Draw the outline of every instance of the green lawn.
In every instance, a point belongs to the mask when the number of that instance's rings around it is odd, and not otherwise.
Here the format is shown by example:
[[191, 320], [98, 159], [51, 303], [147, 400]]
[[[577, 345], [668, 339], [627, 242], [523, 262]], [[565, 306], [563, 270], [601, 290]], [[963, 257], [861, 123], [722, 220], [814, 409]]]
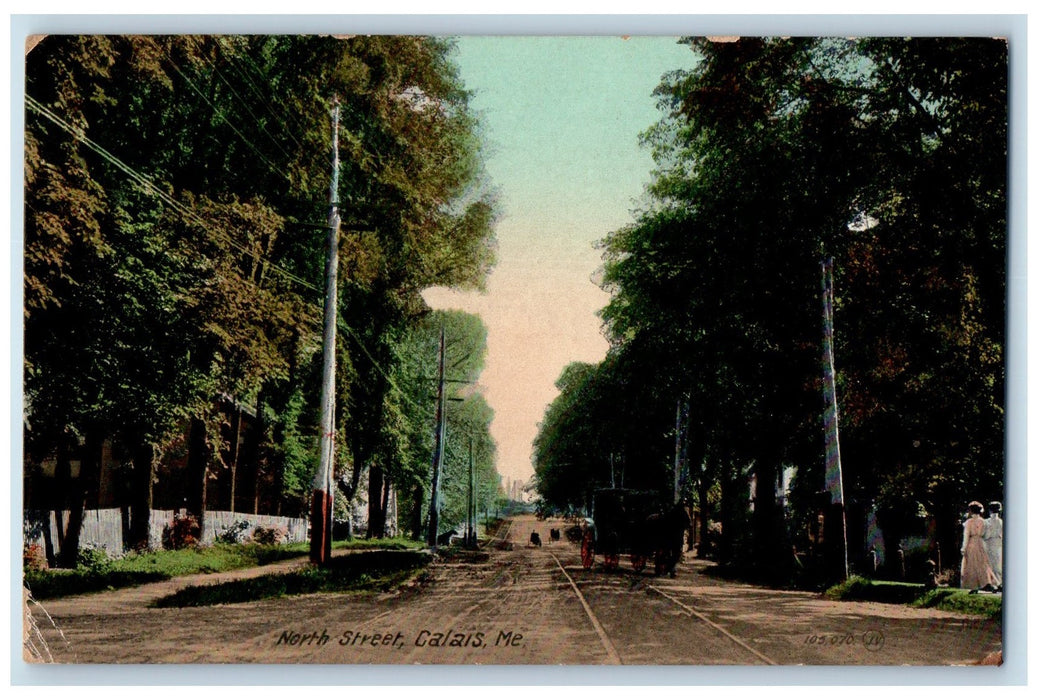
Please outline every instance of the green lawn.
[[827, 590], [825, 596], [833, 599], [863, 601], [909, 605], [922, 608], [934, 608], [946, 611], [980, 615], [991, 618], [1001, 617], [1002, 608], [1002, 596], [981, 593], [971, 594], [966, 590], [955, 588], [927, 589], [921, 584], [892, 581], [872, 580], [857, 576], [853, 576], [846, 581]]
[[430, 553], [419, 551], [382, 551], [357, 552], [347, 557], [334, 558], [323, 567], [308, 566], [302, 570], [280, 573], [210, 585], [188, 586], [155, 602], [153, 607], [192, 607], [245, 602], [284, 596], [323, 592], [338, 592], [387, 590], [399, 585], [422, 572], [431, 558]]
[[[81, 555], [81, 564], [75, 569], [25, 570], [24, 582], [34, 597], [38, 600], [133, 586], [192, 574], [221, 572], [264, 565], [287, 559], [307, 556], [310, 543], [303, 542], [284, 545], [222, 544], [179, 550], [162, 550], [140, 553], [132, 553], [120, 558], [109, 558], [96, 550]], [[403, 538], [384, 538], [386, 539], [341, 541], [333, 543], [334, 549], [374, 549], [407, 550], [418, 549], [423, 545]]]

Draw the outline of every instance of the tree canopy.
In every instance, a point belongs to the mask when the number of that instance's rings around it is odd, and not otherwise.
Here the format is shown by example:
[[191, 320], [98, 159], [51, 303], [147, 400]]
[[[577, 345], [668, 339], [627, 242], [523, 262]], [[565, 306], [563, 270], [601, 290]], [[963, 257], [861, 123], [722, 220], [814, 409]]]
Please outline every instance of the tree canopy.
[[[320, 307], [331, 160], [330, 106], [337, 99], [342, 107], [339, 205], [344, 220], [340, 246], [340, 364], [340, 464], [354, 490], [363, 472], [400, 460], [399, 445], [386, 437], [394, 416], [383, 419], [404, 338], [427, 311], [419, 293], [433, 284], [478, 289], [494, 262], [493, 203], [482, 172], [477, 124], [451, 56], [451, 41], [416, 36], [47, 36], [27, 56], [25, 288], [25, 388], [29, 463], [68, 444], [117, 437], [133, 454], [146, 446], [153, 456], [137, 464], [140, 499], [147, 502], [155, 459], [176, 443], [187, 419], [192, 421], [197, 510], [206, 508], [205, 485], [214, 472], [229, 468], [221, 454], [219, 397], [255, 404], [260, 433], [251, 450], [285, 495], [276, 507], [302, 513], [315, 444]], [[87, 472], [69, 492], [77, 502], [95, 476]]]
[[[591, 429], [606, 437], [626, 432], [642, 435], [641, 453], [655, 454], [657, 489], [666, 489], [666, 445], [673, 460], [675, 405], [688, 401], [689, 488], [706, 518], [720, 507], [728, 558], [789, 566], [782, 537], [796, 538], [805, 521], [787, 528], [785, 518], [808, 517], [823, 486], [820, 262], [835, 258], [837, 391], [849, 509], [879, 508], [895, 532], [894, 514], [924, 510], [936, 519], [946, 542], [966, 501], [1002, 494], [1008, 49], [999, 39], [876, 39], [742, 38], [730, 41], [684, 39], [699, 59], [695, 68], [666, 75], [656, 92], [664, 117], [643, 136], [658, 165], [636, 222], [605, 237], [603, 286], [613, 295], [602, 316], [613, 347], [601, 367], [579, 369], [592, 380], [572, 389], [573, 367], [559, 380], [562, 394], [550, 408], [538, 438], [537, 478], [552, 498], [554, 485], [566, 481], [570, 446], [595, 468], [588, 478], [602, 483], [614, 443], [601, 439], [575, 445]], [[792, 517], [768, 497], [789, 467], [796, 467]], [[756, 484], [749, 532], [744, 539], [737, 530], [750, 481]], [[647, 412], [634, 398], [647, 394], [659, 409]], [[555, 426], [565, 419], [576, 423], [561, 437]], [[724, 498], [725, 489], [743, 494], [743, 501]], [[602, 409], [608, 428], [591, 421]]]

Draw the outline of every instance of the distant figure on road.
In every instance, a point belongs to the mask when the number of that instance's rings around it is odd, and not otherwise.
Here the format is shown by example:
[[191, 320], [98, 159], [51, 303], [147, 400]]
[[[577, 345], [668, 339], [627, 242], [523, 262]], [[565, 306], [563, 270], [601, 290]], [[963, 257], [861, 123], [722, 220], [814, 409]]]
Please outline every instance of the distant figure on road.
[[550, 541], [555, 544], [561, 540], [561, 529], [555, 528], [550, 529]]
[[983, 536], [985, 549], [994, 578], [993, 585], [996, 590], [1001, 590], [1002, 584], [1003, 538], [1003, 522], [1000, 515], [1001, 503], [997, 502], [991, 502], [988, 507], [989, 515], [985, 522], [985, 527]]
[[987, 586], [994, 586], [994, 577], [985, 549], [983, 536], [985, 528], [985, 521], [981, 516], [983, 507], [981, 503], [974, 501], [967, 506], [970, 514], [964, 524], [963, 544], [961, 550], [962, 555], [960, 587], [975, 592]]
[[531, 546], [539, 547], [542, 545], [540, 537], [537, 531], [531, 532], [530, 541]]
[[439, 535], [437, 538], [437, 544], [441, 546], [447, 546], [451, 544], [451, 538], [457, 536], [457, 531], [453, 529]]

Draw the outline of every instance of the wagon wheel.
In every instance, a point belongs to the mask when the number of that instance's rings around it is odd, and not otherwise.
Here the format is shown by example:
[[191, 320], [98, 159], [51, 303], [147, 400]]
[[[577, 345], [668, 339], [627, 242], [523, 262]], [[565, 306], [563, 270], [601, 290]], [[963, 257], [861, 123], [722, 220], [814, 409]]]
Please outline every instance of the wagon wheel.
[[584, 569], [589, 570], [592, 566], [594, 562], [594, 544], [592, 532], [589, 530], [584, 533], [581, 544], [581, 562]]
[[641, 572], [644, 568], [647, 562], [647, 557], [643, 554], [637, 554], [631, 553], [631, 561], [632, 567], [635, 572]]
[[604, 555], [604, 564], [607, 570], [611, 570], [616, 569], [619, 565], [619, 555], [614, 553], [612, 554], [608, 553]]

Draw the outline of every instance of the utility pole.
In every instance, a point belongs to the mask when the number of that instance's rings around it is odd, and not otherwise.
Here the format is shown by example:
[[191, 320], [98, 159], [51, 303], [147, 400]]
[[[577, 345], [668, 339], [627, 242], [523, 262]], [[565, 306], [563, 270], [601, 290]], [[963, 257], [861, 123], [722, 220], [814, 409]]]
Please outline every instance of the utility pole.
[[825, 404], [823, 417], [825, 440], [825, 480], [831, 503], [825, 514], [824, 527], [824, 539], [829, 542], [835, 541], [834, 568], [845, 581], [849, 576], [849, 568], [846, 517], [839, 438], [837, 398], [835, 388], [835, 376], [833, 342], [834, 324], [833, 258], [827, 257], [822, 262], [823, 338], [823, 396]]
[[476, 542], [475, 529], [476, 511], [474, 489], [473, 441], [470, 435], [468, 439], [469, 455], [469, 486], [468, 497], [467, 520], [468, 533], [467, 534], [467, 546], [474, 547]]
[[675, 450], [674, 461], [673, 484], [673, 501], [676, 503], [679, 499], [679, 477], [681, 466], [680, 460], [682, 439], [682, 410], [680, 398], [677, 403], [675, 427]]
[[681, 500], [682, 477], [685, 475], [687, 458], [687, 440], [689, 407], [686, 399], [679, 399], [677, 403], [676, 416], [676, 427], [674, 467], [674, 491], [673, 498], [675, 504]]
[[439, 483], [442, 464], [445, 430], [445, 330], [441, 326], [439, 354], [438, 397], [437, 403], [435, 443], [433, 459], [433, 474], [431, 488], [431, 499], [429, 517], [429, 528], [427, 542], [430, 547], [435, 548], [437, 544], [438, 526], [439, 492]]
[[332, 130], [332, 173], [329, 197], [328, 231], [325, 276], [326, 282], [324, 314], [322, 390], [321, 395], [319, 464], [313, 483], [310, 526], [311, 530], [310, 559], [313, 564], [324, 565], [331, 558], [331, 537], [334, 459], [335, 373], [335, 360], [337, 304], [338, 238], [340, 221], [337, 204], [339, 166], [338, 145], [339, 105], [337, 96], [333, 101]]

